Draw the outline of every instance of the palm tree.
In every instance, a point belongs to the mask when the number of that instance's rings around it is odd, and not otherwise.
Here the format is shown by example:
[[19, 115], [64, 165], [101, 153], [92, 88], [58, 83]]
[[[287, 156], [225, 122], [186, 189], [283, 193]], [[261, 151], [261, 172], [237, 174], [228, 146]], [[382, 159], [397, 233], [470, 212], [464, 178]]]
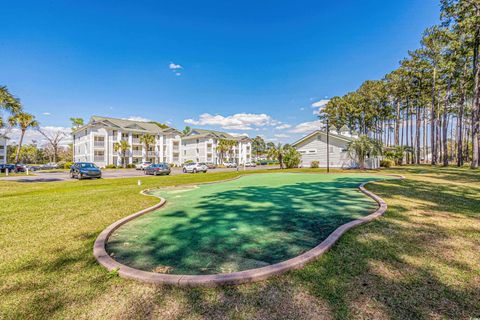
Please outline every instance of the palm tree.
[[222, 165], [224, 161], [223, 161], [226, 154], [230, 154], [234, 145], [236, 145], [236, 141], [235, 140], [225, 139], [220, 139], [216, 148], [216, 150], [219, 154]]
[[368, 157], [373, 157], [382, 154], [382, 147], [381, 143], [377, 140], [372, 139], [365, 135], [361, 135], [359, 138], [352, 141], [347, 145], [347, 153], [350, 158], [357, 161], [361, 170], [365, 169], [365, 159]]
[[15, 164], [17, 164], [19, 159], [21, 148], [26, 130], [30, 128], [37, 128], [39, 124], [35, 119], [35, 116], [24, 112], [19, 112], [9, 117], [8, 121], [11, 127], [17, 126], [20, 128], [21, 132], [20, 138], [16, 153], [15, 160]]
[[[12, 95], [8, 90], [6, 86], [0, 86], [0, 110], [2, 109], [7, 111], [13, 114], [20, 112], [22, 108], [19, 100]], [[0, 113], [0, 127], [3, 127], [4, 123]]]
[[140, 137], [140, 142], [145, 146], [147, 157], [148, 158], [149, 147], [155, 144], [155, 136], [151, 134], [145, 134]]
[[126, 165], [126, 164], [125, 160], [127, 151], [130, 149], [130, 146], [126, 140], [121, 140], [120, 142], [116, 142], [114, 145], [114, 151], [116, 152], [120, 152], [122, 161], [122, 165], [125, 169]]
[[77, 129], [84, 125], [84, 121], [83, 118], [78, 118], [72, 117], [71, 119], [70, 117], [71, 124], [72, 122], [72, 127], [73, 129]]
[[184, 135], [188, 135], [192, 130], [189, 126], [186, 126], [183, 130], [182, 132]]
[[279, 161], [280, 169], [284, 169], [284, 164], [283, 159], [286, 151], [284, 147], [280, 143], [276, 146], [274, 145], [269, 148], [268, 151], [268, 158], [272, 159], [276, 159]]

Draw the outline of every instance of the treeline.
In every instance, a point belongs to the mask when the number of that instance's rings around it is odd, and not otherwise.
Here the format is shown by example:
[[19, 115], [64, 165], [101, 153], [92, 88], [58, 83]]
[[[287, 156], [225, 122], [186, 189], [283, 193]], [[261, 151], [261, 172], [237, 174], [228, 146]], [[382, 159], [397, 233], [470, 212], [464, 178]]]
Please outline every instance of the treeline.
[[480, 0], [441, 0], [441, 8], [440, 23], [425, 30], [418, 49], [408, 52], [408, 57], [402, 60], [399, 67], [380, 80], [367, 80], [358, 89], [343, 96], [332, 98], [323, 110], [321, 118], [328, 118], [330, 124], [338, 128], [346, 126], [350, 131], [370, 136], [381, 141], [388, 148], [401, 148], [407, 152], [407, 163], [429, 162], [434, 165], [440, 163], [445, 166], [454, 161], [459, 167], [468, 162], [473, 169], [479, 166], [480, 70], [478, 64], [480, 56]]

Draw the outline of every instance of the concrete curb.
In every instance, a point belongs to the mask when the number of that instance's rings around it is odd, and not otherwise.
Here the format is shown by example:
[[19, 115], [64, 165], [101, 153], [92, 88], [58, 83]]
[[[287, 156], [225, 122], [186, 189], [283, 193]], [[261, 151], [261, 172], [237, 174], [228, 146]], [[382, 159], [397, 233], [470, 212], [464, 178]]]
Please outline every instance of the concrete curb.
[[[109, 237], [119, 227], [137, 217], [160, 208], [166, 203], [165, 199], [161, 198], [159, 203], [153, 206], [126, 217], [117, 221], [102, 231], [95, 241], [93, 251], [96, 260], [109, 271], [118, 270], [119, 275], [124, 278], [132, 279], [144, 282], [158, 284], [166, 284], [182, 286], [197, 286], [210, 287], [246, 283], [263, 280], [269, 277], [283, 273], [289, 270], [301, 268], [307, 263], [317, 258], [332, 247], [335, 243], [345, 232], [354, 227], [368, 222], [384, 214], [387, 209], [387, 205], [384, 200], [375, 194], [365, 189], [365, 185], [377, 181], [371, 181], [360, 184], [359, 190], [370, 197], [378, 203], [379, 207], [376, 211], [369, 215], [349, 222], [340, 226], [318, 245], [310, 250], [294, 258], [278, 263], [260, 268], [225, 274], [201, 275], [181, 275], [163, 274], [145, 271], [129, 267], [118, 262], [111, 258], [106, 251], [106, 245]], [[219, 183], [240, 178], [241, 176], [232, 179], [214, 182]], [[388, 175], [398, 177], [400, 180], [405, 178], [399, 175]], [[146, 190], [144, 190], [140, 193], [147, 195]]]

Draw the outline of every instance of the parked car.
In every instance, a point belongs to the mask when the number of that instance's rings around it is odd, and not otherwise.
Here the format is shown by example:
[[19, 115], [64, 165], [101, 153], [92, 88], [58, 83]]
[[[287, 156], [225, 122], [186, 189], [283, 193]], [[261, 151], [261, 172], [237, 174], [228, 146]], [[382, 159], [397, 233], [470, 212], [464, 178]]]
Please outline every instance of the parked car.
[[101, 178], [102, 173], [101, 172], [100, 168], [97, 167], [94, 163], [84, 162], [77, 162], [72, 165], [70, 169], [70, 177], [72, 178], [76, 178], [80, 180], [84, 178]]
[[15, 171], [18, 172], [26, 172], [27, 170], [27, 166], [23, 164], [16, 164], [15, 167]]
[[206, 163], [204, 164], [206, 164], [208, 169], [216, 169], [216, 165], [214, 163], [208, 162]]
[[0, 166], [0, 172], [6, 172], [7, 168], [9, 172], [13, 172], [15, 169], [15, 165], [13, 164], [3, 164], [1, 165]]
[[207, 165], [204, 163], [192, 162], [194, 163], [190, 163], [184, 164], [183, 168], [183, 172], [185, 173], [189, 172], [193, 173], [202, 172], [206, 173], [208, 169]]
[[256, 163], [252, 162], [246, 162], [245, 165], [245, 167], [256, 167]]
[[135, 170], [144, 170], [153, 163], [148, 161], [147, 161], [143, 161], [145, 162], [138, 163], [135, 168], [137, 169]]
[[168, 164], [164, 163], [159, 163], [161, 164], [152, 164], [144, 169], [145, 176], [146, 175], [155, 175], [153, 176], [162, 175], [169, 175], [171, 171], [171, 170]]
[[238, 165], [234, 162], [225, 162], [224, 165], [225, 167], [230, 168], [236, 168], [237, 166]]
[[27, 165], [28, 169], [31, 171], [36, 171], [41, 169], [41, 166], [35, 165]]
[[60, 167], [54, 162], [51, 162], [49, 163], [48, 163], [42, 166], [41, 169], [43, 170], [56, 169]]

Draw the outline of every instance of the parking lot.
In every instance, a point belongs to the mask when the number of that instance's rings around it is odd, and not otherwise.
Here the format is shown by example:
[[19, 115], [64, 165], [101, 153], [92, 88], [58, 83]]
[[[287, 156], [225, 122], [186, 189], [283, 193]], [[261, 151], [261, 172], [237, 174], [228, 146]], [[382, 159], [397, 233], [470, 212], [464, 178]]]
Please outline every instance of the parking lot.
[[[41, 171], [43, 172], [35, 172], [31, 175], [13, 175], [0, 178], [0, 180], [5, 180], [23, 182], [44, 182], [67, 181], [72, 180], [67, 171], [55, 172]], [[108, 179], [115, 178], [140, 177], [145, 176], [143, 171], [132, 169], [109, 169], [107, 170], [102, 170], [102, 178]], [[245, 170], [250, 170], [273, 169], [278, 168], [278, 166], [258, 166], [256, 167], [246, 167]], [[236, 168], [218, 168], [216, 169], [211, 169], [206, 173], [215, 172], [237, 171]], [[184, 174], [182, 168], [171, 168], [171, 175]], [[238, 170], [242, 171], [245, 169], [241, 166]]]

